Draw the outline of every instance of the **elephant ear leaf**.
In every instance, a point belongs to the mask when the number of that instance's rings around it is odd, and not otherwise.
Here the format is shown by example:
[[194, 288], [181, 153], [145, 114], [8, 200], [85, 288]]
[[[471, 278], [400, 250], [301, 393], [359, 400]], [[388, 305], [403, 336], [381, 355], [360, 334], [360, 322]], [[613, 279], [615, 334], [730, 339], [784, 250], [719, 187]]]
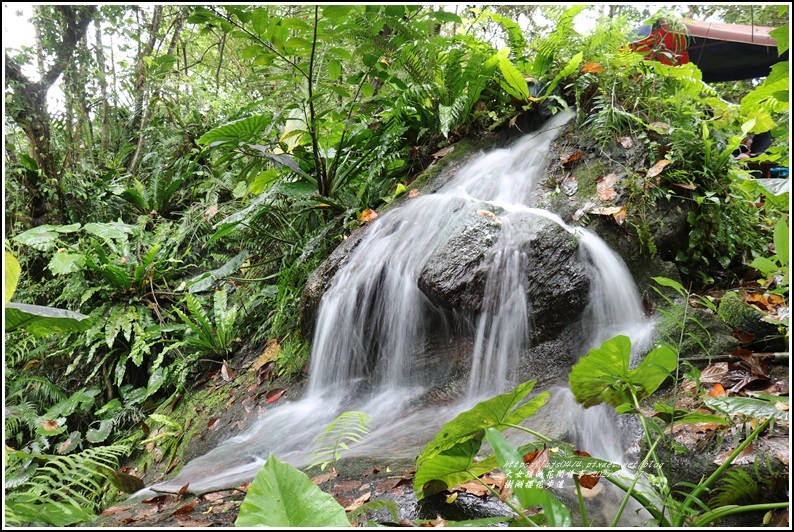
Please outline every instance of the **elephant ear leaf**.
[[639, 398], [650, 395], [659, 387], [675, 368], [677, 364], [677, 352], [666, 344], [654, 348], [634, 370], [630, 369], [631, 341], [627, 336], [619, 335], [602, 343], [601, 347], [592, 349], [574, 365], [569, 376], [569, 385], [577, 401], [587, 408], [603, 402], [617, 408], [631, 401], [631, 391]]
[[323, 492], [305, 473], [271, 455], [265, 465], [261, 468], [248, 490], [235, 523], [235, 527], [272, 527], [278, 529], [293, 527], [319, 528], [324, 527], [350, 527], [344, 508], [329, 494]]

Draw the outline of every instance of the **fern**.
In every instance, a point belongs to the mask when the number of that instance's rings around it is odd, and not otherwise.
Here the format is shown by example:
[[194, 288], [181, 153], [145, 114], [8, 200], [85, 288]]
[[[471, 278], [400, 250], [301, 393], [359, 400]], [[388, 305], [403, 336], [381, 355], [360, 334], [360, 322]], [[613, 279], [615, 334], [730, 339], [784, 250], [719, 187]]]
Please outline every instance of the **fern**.
[[328, 425], [323, 432], [316, 437], [314, 444], [315, 449], [313, 453], [314, 460], [309, 467], [319, 465], [322, 471], [331, 463], [338, 460], [342, 457], [341, 449], [348, 450], [348, 442], [359, 443], [369, 432], [369, 426], [372, 418], [366, 413], [354, 411], [348, 411], [343, 413]]
[[173, 309], [193, 334], [185, 336], [185, 343], [191, 345], [215, 355], [223, 356], [229, 353], [232, 349], [237, 330], [237, 319], [238, 307], [234, 306], [227, 308], [227, 293], [223, 290], [219, 290], [214, 293], [214, 328], [209, 316], [202, 306], [198, 298], [191, 294], [185, 295], [185, 301], [191, 317], [187, 316], [184, 312], [177, 308]]
[[46, 523], [56, 526], [65, 526], [92, 520], [109, 479], [118, 466], [118, 459], [131, 451], [126, 445], [112, 445], [89, 449], [67, 456], [42, 455], [32, 456], [22, 452], [9, 452], [9, 466], [6, 471], [6, 476], [24, 476], [27, 470], [34, 468], [30, 477], [6, 494], [5, 507], [5, 522], [15, 525]]
[[759, 499], [760, 491], [760, 486], [747, 472], [741, 469], [736, 469], [727, 472], [721, 480], [720, 485], [715, 488], [714, 493], [708, 504], [711, 509], [731, 505], [744, 505], [751, 504]]
[[351, 511], [347, 515], [348, 519], [353, 526], [357, 526], [357, 524], [362, 518], [366, 518], [370, 513], [374, 513], [383, 510], [388, 510], [392, 517], [394, 522], [399, 521], [399, 513], [398, 515], [399, 506], [395, 501], [387, 499], [376, 499], [363, 504]]

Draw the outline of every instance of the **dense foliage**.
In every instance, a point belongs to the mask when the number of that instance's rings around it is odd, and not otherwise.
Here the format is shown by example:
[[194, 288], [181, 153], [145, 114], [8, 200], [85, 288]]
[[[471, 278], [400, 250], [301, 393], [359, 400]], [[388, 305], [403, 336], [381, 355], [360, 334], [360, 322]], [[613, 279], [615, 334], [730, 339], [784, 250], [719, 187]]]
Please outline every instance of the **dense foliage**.
[[[308, 356], [308, 341], [299, 334], [298, 298], [309, 275], [362, 219], [401, 196], [439, 151], [463, 137], [521, 125], [526, 117], [576, 106], [579, 130], [607, 156], [626, 135], [641, 144], [648, 173], [635, 175], [627, 219], [651, 254], [658, 253], [644, 218], [645, 211], [675, 196], [690, 202], [690, 239], [675, 259], [682, 276], [701, 287], [728, 285], [754, 268], [788, 296], [787, 254], [773, 248], [775, 226], [788, 221], [788, 194], [779, 197], [759, 185], [733, 155], [748, 134], [771, 131], [773, 146], [753, 162], [771, 161], [788, 166], [788, 62], [777, 64], [767, 79], [736, 88], [705, 85], [694, 65], [671, 67], [626, 50], [633, 28], [651, 15], [626, 5], [601, 13], [593, 30], [585, 36], [573, 24], [590, 10], [555, 6], [452, 7], [351, 5], [101, 6], [41, 5], [34, 9], [35, 45], [5, 50], [5, 226], [6, 281], [13, 276], [14, 302], [38, 307], [6, 308], [5, 372], [6, 498], [7, 523], [68, 525], [88, 521], [101, 508], [118, 459], [142, 445], [141, 425], [156, 409], [204, 372], [218, 368], [235, 353], [275, 340], [282, 346], [275, 371], [286, 378], [299, 374]], [[754, 13], [775, 25], [788, 24], [788, 8], [763, 8]], [[745, 21], [743, 6], [724, 6], [724, 20]], [[57, 82], [63, 98], [53, 106], [46, 97]], [[75, 482], [50, 488], [52, 475], [66, 476]], [[778, 33], [780, 53], [788, 49], [787, 31]], [[662, 173], [649, 171], [664, 160], [669, 168]], [[7, 269], [18, 260], [18, 273]]]

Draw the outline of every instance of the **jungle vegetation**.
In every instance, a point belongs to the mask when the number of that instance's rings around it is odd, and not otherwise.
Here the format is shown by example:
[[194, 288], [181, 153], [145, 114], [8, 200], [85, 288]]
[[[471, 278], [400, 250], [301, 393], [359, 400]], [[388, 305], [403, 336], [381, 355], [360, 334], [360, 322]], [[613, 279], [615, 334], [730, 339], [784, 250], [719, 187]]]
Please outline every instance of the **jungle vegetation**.
[[[675, 260], [682, 278], [693, 291], [732, 287], [753, 269], [771, 292], [788, 301], [788, 257], [781, 235], [788, 230], [789, 198], [768, 193], [733, 155], [748, 134], [771, 132], [773, 145], [755, 161], [789, 166], [789, 62], [778, 63], [766, 79], [706, 85], [694, 65], [668, 66], [626, 49], [634, 28], [647, 21], [680, 15], [778, 27], [778, 51], [788, 50], [788, 6], [693, 5], [651, 13], [629, 5], [567, 7], [560, 5], [456, 6], [390, 5], [106, 5], [37, 5], [29, 15], [36, 39], [5, 49], [4, 192], [4, 425], [5, 522], [12, 525], [89, 523], [120, 491], [119, 461], [142, 452], [154, 426], [174, 432], [181, 428], [156, 409], [184, 393], [199, 376], [223, 368], [234, 353], [276, 342], [281, 348], [272, 371], [286, 380], [299, 374], [309, 355], [309, 339], [300, 336], [298, 297], [309, 275], [355, 227], [403, 194], [443, 149], [461, 139], [519, 127], [523, 116], [573, 107], [580, 132], [606, 154], [628, 135], [646, 151], [647, 169], [670, 166], [653, 178], [639, 176], [626, 218], [650, 255], [658, 252], [643, 222], [643, 210], [674, 195], [692, 202], [689, 243]], [[584, 32], [577, 23], [588, 16], [593, 24]]]

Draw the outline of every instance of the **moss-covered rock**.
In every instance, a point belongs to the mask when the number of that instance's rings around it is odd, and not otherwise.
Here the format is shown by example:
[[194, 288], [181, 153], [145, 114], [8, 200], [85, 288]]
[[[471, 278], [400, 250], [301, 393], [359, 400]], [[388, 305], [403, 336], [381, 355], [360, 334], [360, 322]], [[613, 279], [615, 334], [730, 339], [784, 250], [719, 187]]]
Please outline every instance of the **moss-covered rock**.
[[732, 291], [724, 293], [718, 308], [718, 314], [724, 323], [731, 327], [747, 334], [754, 335], [759, 338], [763, 338], [777, 335], [777, 328], [775, 325], [762, 321], [766, 314], [756, 307], [745, 302], [744, 298], [739, 293]]

